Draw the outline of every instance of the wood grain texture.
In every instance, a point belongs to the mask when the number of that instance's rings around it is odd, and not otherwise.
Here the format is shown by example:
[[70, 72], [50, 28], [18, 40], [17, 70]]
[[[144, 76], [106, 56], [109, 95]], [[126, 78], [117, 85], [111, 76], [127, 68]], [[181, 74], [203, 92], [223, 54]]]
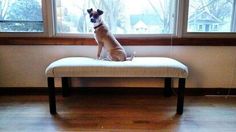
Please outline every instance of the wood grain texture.
[[[140, 46], [151, 45], [170, 46], [170, 45], [177, 46], [236, 46], [236, 38], [171, 38], [122, 38], [118, 38], [118, 41], [123, 45], [131, 46], [134, 45], [142, 45]], [[59, 37], [0, 37], [0, 45], [96, 45], [94, 38], [73, 38], [65, 37], [67, 38]]]
[[48, 100], [47, 96], [0, 96], [0, 131], [42, 131], [46, 132], [48, 131], [52, 132], [57, 131], [78, 131], [107, 132], [105, 131], [114, 132], [143, 132], [147, 131], [176, 132], [233, 132], [236, 130], [236, 97], [230, 97], [226, 98], [223, 96], [219, 97], [215, 96], [202, 96], [198, 97], [194, 96], [187, 96], [185, 102], [186, 105], [184, 114], [180, 116], [175, 115], [175, 111], [176, 97], [166, 98], [162, 96], [148, 95], [136, 95], [132, 94], [128, 95], [106, 94], [77, 94], [67, 98], [57, 97], [59, 115], [54, 117], [49, 114], [48, 109]]

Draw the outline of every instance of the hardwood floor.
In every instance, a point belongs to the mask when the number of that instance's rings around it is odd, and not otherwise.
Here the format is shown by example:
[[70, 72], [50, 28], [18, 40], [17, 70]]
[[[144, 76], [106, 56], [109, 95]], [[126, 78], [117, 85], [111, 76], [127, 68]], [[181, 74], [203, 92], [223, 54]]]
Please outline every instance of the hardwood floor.
[[0, 96], [0, 132], [17, 131], [27, 131], [31, 132], [40, 131], [44, 132], [49, 131], [49, 132], [58, 131], [86, 131], [101, 132], [105, 131], [118, 132], [142, 132], [149, 131], [172, 132], [236, 132], [236, 97], [230, 97], [226, 98], [223, 96], [219, 97], [213, 96], [187, 96], [185, 99], [185, 109], [182, 116], [175, 115], [176, 109], [176, 97], [165, 98], [167, 97], [144, 94], [140, 94], [136, 95], [132, 94], [123, 94], [119, 95], [115, 94], [111, 95], [101, 94], [96, 95], [92, 94], [81, 95], [77, 94], [67, 98], [57, 96], [58, 115], [54, 117], [49, 114], [48, 101], [48, 96]]

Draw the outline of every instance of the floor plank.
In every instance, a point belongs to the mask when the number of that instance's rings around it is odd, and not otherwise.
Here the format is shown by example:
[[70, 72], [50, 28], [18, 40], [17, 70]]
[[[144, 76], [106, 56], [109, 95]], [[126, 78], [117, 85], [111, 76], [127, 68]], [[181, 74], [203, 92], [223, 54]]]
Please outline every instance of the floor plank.
[[92, 94], [88, 94], [84, 95], [74, 95], [68, 98], [57, 96], [58, 115], [54, 117], [49, 114], [48, 101], [48, 96], [0, 96], [0, 131], [42, 131], [46, 132], [61, 131], [95, 131], [101, 132], [105, 131], [114, 132], [141, 132], [150, 131], [173, 132], [236, 132], [236, 97], [230, 97], [226, 98], [223, 96], [187, 96], [185, 99], [185, 106], [184, 113], [181, 117], [175, 114], [176, 108], [176, 97], [164, 98], [166, 97], [145, 94], [134, 95], [123, 94], [125, 95], [112, 95], [100, 94], [96, 95]]

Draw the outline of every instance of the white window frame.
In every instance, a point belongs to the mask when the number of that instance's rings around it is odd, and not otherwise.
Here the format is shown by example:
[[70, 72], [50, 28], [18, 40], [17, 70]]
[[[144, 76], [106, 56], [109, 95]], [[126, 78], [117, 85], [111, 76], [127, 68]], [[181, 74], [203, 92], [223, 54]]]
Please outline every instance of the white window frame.
[[49, 31], [52, 29], [49, 28], [50, 22], [48, 21], [50, 17], [49, 16], [48, 8], [50, 8], [51, 4], [50, 5], [50, 0], [41, 0], [42, 2], [42, 7], [43, 23], [43, 31], [41, 32], [0, 32], [0, 37], [45, 37], [50, 36], [49, 33], [50, 35]]
[[220, 38], [229, 38], [236, 37], [236, 26], [235, 22], [236, 24], [236, 0], [234, 0], [233, 14], [232, 19], [233, 22], [231, 22], [232, 24], [232, 29], [234, 29], [235, 31], [233, 32], [187, 32], [188, 22], [188, 16], [189, 4], [189, 0], [183, 0], [184, 2], [184, 8], [185, 6], [184, 11], [183, 25], [182, 32], [183, 30], [182, 37], [191, 38], [217, 38], [215, 37]]
[[[178, 28], [177, 28], [180, 24], [178, 20], [179, 20], [179, 16], [182, 16], [178, 14], [179, 12], [179, 4], [180, 4], [182, 0], [174, 0], [176, 1], [175, 8], [176, 12], [174, 20], [174, 26], [173, 33], [171, 34], [115, 34], [115, 37], [120, 38], [169, 38], [181, 36], [182, 35], [177, 35], [183, 31], [179, 32]], [[57, 22], [56, 15], [53, 15], [54, 27], [54, 36], [57, 37], [62, 37], [69, 38], [67, 37], [80, 38], [94, 38], [94, 36], [93, 34], [73, 33], [58, 33], [56, 32], [56, 28]], [[57, 14], [56, 11], [56, 4], [55, 0], [52, 0], [53, 6], [53, 14]]]

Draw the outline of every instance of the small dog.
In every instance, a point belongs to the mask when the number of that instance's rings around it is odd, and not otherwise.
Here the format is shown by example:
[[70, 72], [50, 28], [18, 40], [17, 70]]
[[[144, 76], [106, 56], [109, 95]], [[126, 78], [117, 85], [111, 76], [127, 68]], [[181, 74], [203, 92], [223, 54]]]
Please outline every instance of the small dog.
[[90, 20], [94, 25], [94, 27], [95, 39], [98, 45], [97, 59], [101, 59], [101, 53], [103, 46], [107, 51], [107, 57], [105, 60], [117, 61], [121, 61], [132, 60], [133, 57], [131, 57], [127, 58], [127, 55], [124, 49], [121, 45], [109, 31], [107, 27], [104, 23], [101, 17], [101, 16], [103, 13], [103, 11], [98, 9], [95, 12], [92, 8], [87, 10], [90, 16]]

